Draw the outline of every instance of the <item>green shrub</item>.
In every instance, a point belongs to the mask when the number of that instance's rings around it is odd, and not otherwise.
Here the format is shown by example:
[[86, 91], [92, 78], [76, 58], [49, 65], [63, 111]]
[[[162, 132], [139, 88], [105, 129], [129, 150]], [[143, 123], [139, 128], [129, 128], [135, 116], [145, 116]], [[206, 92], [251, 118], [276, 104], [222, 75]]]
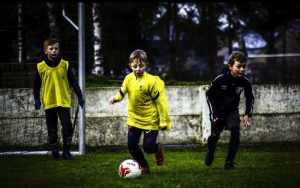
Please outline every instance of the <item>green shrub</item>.
[[[97, 75], [93, 76], [86, 77], [86, 88], [101, 87], [120, 87], [122, 83], [124, 78], [119, 78], [112, 80], [104, 76], [95, 76]], [[184, 81], [177, 81], [173, 79], [165, 81], [165, 85], [168, 86], [177, 86], [196, 85], [206, 85], [210, 84], [209, 82], [205, 81], [200, 81], [202, 80], [196, 81], [188, 81], [190, 82]]]
[[88, 76], [90, 77], [86, 77], [86, 88], [101, 87], [118, 87], [122, 84], [120, 82], [112, 81], [107, 78], [108, 77], [102, 76]]
[[191, 85], [208, 85], [209, 83], [210, 82], [202, 81], [196, 81], [188, 82], [180, 81], [176, 81], [173, 79], [169, 81], [168, 81], [165, 82], [166, 87], [167, 86], [176, 86]]

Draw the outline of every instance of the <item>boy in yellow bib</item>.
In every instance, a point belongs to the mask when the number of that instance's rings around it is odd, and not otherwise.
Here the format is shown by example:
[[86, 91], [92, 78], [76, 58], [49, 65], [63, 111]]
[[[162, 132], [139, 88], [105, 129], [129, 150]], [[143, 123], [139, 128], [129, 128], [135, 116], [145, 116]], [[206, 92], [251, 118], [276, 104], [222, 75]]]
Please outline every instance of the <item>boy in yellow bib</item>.
[[40, 95], [40, 89], [42, 89], [41, 94], [43, 106], [43, 110], [45, 111], [48, 136], [51, 148], [53, 160], [57, 161], [60, 160], [59, 154], [58, 143], [57, 125], [59, 116], [61, 122], [63, 138], [63, 151], [62, 158], [68, 160], [72, 160], [74, 159], [70, 152], [70, 148], [73, 132], [70, 114], [71, 102], [69, 84], [73, 87], [74, 91], [78, 98], [79, 105], [83, 108], [85, 102], [82, 96], [83, 96], [77, 80], [70, 67], [68, 62], [59, 57], [59, 44], [56, 38], [50, 38], [44, 41], [44, 48], [45, 56], [43, 61], [37, 64], [37, 71], [33, 85], [33, 93], [35, 102], [34, 105], [36, 110], [41, 108]]
[[127, 122], [128, 130], [128, 139], [127, 143], [128, 149], [133, 158], [138, 161], [142, 168], [142, 174], [150, 173], [150, 168], [138, 144], [142, 133], [144, 134], [143, 143], [143, 150], [148, 154], [154, 154], [155, 158], [155, 164], [159, 166], [164, 163], [164, 155], [161, 143], [160, 142], [156, 142], [159, 130], [164, 130], [171, 129], [171, 121], [168, 112], [168, 108], [164, 88], [164, 83], [158, 76], [154, 76], [145, 72], [148, 65], [146, 52], [142, 50], [136, 50], [131, 53], [129, 60], [129, 67], [134, 71], [126, 76], [118, 93], [109, 99], [109, 104], [113, 104], [122, 100], [128, 92], [128, 118]]

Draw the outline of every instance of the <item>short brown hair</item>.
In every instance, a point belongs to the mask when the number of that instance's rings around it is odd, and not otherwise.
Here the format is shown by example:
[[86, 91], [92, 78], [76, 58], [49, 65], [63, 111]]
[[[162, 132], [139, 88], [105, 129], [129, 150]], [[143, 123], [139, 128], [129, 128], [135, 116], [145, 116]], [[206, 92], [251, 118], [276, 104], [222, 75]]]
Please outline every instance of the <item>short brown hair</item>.
[[235, 51], [237, 52], [233, 52], [229, 57], [228, 64], [230, 64], [232, 66], [234, 65], [235, 61], [237, 61], [241, 63], [247, 62], [247, 60], [248, 60], [246, 56], [241, 52]]
[[130, 54], [129, 61], [129, 63], [131, 63], [135, 61], [136, 59], [138, 62], [142, 62], [146, 63], [147, 61], [147, 56], [146, 52], [140, 49], [138, 49], [134, 51]]
[[53, 45], [59, 42], [58, 41], [56, 38], [49, 38], [45, 40], [44, 43], [44, 50], [47, 50], [47, 47], [51, 45]]

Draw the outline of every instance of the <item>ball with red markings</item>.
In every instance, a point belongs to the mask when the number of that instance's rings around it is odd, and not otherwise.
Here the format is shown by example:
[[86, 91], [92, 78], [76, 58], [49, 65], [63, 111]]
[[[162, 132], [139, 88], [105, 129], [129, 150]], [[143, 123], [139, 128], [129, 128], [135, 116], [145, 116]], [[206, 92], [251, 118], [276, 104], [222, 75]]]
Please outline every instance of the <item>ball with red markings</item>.
[[140, 164], [135, 160], [131, 159], [127, 159], [123, 161], [122, 161], [119, 167], [118, 171], [121, 178], [136, 178], [140, 176], [141, 176], [141, 172], [142, 172]]

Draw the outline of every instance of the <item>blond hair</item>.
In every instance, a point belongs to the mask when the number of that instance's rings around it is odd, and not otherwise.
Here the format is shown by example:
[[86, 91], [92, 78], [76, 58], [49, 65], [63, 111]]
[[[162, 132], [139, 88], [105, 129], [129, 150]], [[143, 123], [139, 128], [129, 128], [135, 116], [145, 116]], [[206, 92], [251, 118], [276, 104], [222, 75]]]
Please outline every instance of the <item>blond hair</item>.
[[134, 63], [132, 62], [136, 61], [140, 63], [146, 63], [147, 61], [147, 56], [146, 52], [140, 49], [138, 49], [134, 51], [130, 54], [129, 61], [129, 63]]
[[44, 50], [47, 50], [48, 46], [53, 45], [59, 42], [58, 41], [56, 38], [49, 38], [45, 40], [44, 43]]

